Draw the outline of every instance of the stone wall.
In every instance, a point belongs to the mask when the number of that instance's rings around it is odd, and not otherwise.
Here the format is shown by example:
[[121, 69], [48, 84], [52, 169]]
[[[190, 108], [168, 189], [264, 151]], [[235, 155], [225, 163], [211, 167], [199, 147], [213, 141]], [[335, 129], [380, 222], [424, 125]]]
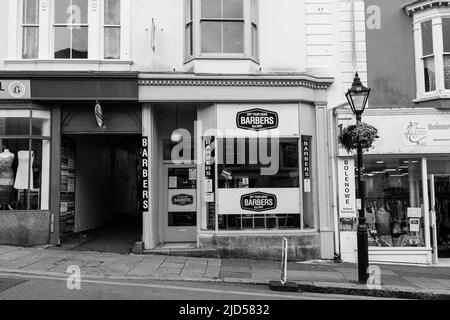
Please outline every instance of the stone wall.
[[[213, 248], [218, 250], [221, 258], [245, 258], [254, 259], [281, 260], [281, 252], [283, 235], [268, 235], [258, 234], [252, 235], [248, 234], [236, 235], [221, 235], [199, 234], [199, 244], [200, 248]], [[320, 258], [320, 233], [309, 233], [311, 234], [293, 235], [288, 235], [288, 259], [291, 261], [306, 261]]]
[[45, 211], [4, 211], [0, 213], [0, 245], [32, 246], [43, 245], [49, 243], [50, 225], [50, 213]]

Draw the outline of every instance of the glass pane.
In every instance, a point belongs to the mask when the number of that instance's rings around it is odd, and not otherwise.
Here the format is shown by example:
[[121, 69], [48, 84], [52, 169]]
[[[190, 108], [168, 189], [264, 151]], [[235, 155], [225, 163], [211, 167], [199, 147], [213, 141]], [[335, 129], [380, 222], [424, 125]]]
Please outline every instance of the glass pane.
[[193, 55], [193, 45], [192, 40], [193, 42], [192, 31], [192, 24], [188, 24], [186, 27], [185, 34], [185, 52], [186, 58], [187, 58]]
[[423, 56], [433, 54], [433, 48], [432, 27], [432, 22], [430, 21], [426, 21], [421, 24], [422, 34], [422, 38]]
[[425, 90], [426, 92], [430, 92], [436, 90], [435, 68], [435, 66], [434, 57], [429, 57], [424, 59], [424, 70]]
[[37, 27], [23, 27], [23, 37], [22, 54], [22, 58], [25, 59], [34, 59], [38, 58], [39, 35], [39, 28]]
[[367, 156], [364, 161], [364, 165], [365, 201], [367, 223], [369, 228], [369, 245], [381, 247], [419, 247], [424, 246], [424, 224], [421, 163], [421, 159], [409, 158], [404, 159]]
[[50, 140], [32, 140], [32, 173], [30, 177], [30, 210], [48, 210], [49, 208], [50, 173]]
[[222, 53], [221, 38], [221, 27], [222, 23], [212, 22], [201, 22], [201, 37], [202, 53]]
[[51, 123], [50, 119], [51, 119], [50, 113], [49, 111], [37, 110], [33, 110], [32, 125], [32, 135], [39, 136], [44, 136], [49, 137], [51, 134]]
[[72, 58], [75, 59], [87, 59], [88, 57], [88, 27], [82, 27], [78, 28], [74, 28], [72, 31]]
[[244, 23], [238, 22], [224, 22], [223, 25], [223, 53], [243, 53], [244, 51], [243, 41], [244, 35]]
[[29, 139], [0, 139], [0, 210], [27, 210], [27, 199], [25, 195], [29, 185], [28, 180], [29, 167], [28, 163], [29, 155]]
[[168, 217], [168, 226], [171, 227], [195, 227], [197, 224], [197, 216], [196, 212], [169, 212]]
[[256, 59], [259, 59], [259, 55], [258, 38], [258, 30], [256, 26], [254, 25], [252, 25], [252, 57]]
[[201, 3], [201, 17], [204, 18], [221, 18], [222, 16], [222, 10], [221, 5], [222, 7], [222, 1], [220, 0], [202, 0]]
[[105, 30], [105, 37], [104, 41], [105, 51], [105, 59], [120, 59], [120, 33], [121, 29], [118, 27], [106, 27]]
[[71, 21], [69, 13], [71, 8], [70, 9], [71, 1], [69, 0], [56, 0], [58, 1], [54, 1], [55, 5], [55, 23], [60, 24], [67, 24]]
[[[275, 140], [259, 139], [234, 139], [218, 139], [218, 184], [219, 188], [299, 188], [299, 156], [298, 139], [279, 139], [278, 145]], [[262, 169], [267, 169], [270, 167], [274, 169], [267, 174], [263, 174]], [[263, 165], [263, 160], [255, 155], [267, 155], [269, 159], [265, 159]], [[227, 179], [221, 173], [225, 171], [232, 175]]]
[[445, 89], [450, 89], [450, 56], [448, 55], [444, 55], [444, 75]]
[[74, 24], [87, 24], [88, 22], [88, 0], [72, 0], [72, 20]]
[[169, 189], [195, 189], [196, 187], [196, 179], [197, 178], [193, 179], [192, 173], [190, 168], [170, 168], [168, 171], [168, 183]]
[[223, 17], [226, 18], [235, 18], [235, 19], [239, 18], [243, 18], [243, 1], [241, 0], [224, 0], [223, 3]]
[[450, 53], [450, 19], [448, 18], [444, 18], [443, 20], [442, 18], [443, 37], [444, 52], [446, 52]]
[[104, 24], [107, 25], [120, 25], [120, 0], [105, 0], [105, 11]]
[[55, 27], [55, 31], [54, 50], [55, 58], [60, 59], [69, 59], [71, 58], [70, 51], [70, 43], [71, 31], [69, 28], [65, 27]]
[[0, 135], [29, 135], [30, 131], [30, 110], [0, 110]]
[[23, 23], [26, 24], [38, 24], [39, 22], [39, 0], [24, 0], [23, 5]]

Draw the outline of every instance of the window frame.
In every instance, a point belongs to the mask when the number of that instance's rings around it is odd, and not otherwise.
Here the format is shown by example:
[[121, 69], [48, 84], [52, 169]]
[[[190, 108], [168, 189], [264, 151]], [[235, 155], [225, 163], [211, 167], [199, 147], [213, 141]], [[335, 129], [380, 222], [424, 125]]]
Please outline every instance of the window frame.
[[[52, 140], [52, 134], [51, 129], [53, 125], [53, 117], [50, 109], [36, 105], [11, 104], [7, 105], [1, 106], [0, 110], [24, 110], [30, 112], [29, 121], [29, 133], [27, 134], [0, 135], [0, 140], [28, 140], [28, 152], [31, 153], [32, 149], [33, 141], [49, 141], [49, 154], [50, 156], [48, 165], [51, 169], [51, 157], [53, 145]], [[50, 116], [50, 121], [49, 126], [50, 130], [48, 136], [42, 135], [33, 135], [33, 110], [47, 111]], [[51, 195], [51, 173], [49, 169], [49, 183], [47, 193], [48, 197], [47, 201], [48, 209], [31, 209], [31, 196], [30, 192], [27, 192], [26, 209], [14, 210], [18, 212], [50, 211]], [[30, 186], [32, 170], [28, 170], [28, 191], [33, 189], [31, 185]], [[28, 156], [28, 166], [30, 169], [31, 165], [32, 157]], [[41, 189], [40, 198], [40, 206], [42, 206], [42, 191]], [[4, 210], [0, 210], [0, 215]]]
[[[259, 6], [255, 5], [256, 12], [253, 11], [252, 6], [252, 0], [243, 0], [243, 18], [236, 19], [228, 18], [201, 18], [201, 0], [192, 0], [192, 6], [193, 19], [192, 24], [192, 55], [187, 54], [186, 49], [186, 35], [185, 31], [187, 26], [186, 13], [188, 7], [185, 0], [183, 13], [184, 15], [183, 32], [184, 44], [183, 49], [184, 63], [188, 63], [195, 59], [227, 59], [231, 60], [235, 59], [239, 60], [244, 59], [250, 59], [259, 64], [259, 37]], [[201, 47], [202, 47], [201, 32], [201, 21], [206, 22], [210, 21], [213, 22], [241, 22], [244, 24], [243, 29], [243, 53], [203, 53]], [[258, 28], [257, 42], [258, 50], [258, 58], [254, 57], [252, 53], [252, 45], [253, 41], [252, 36], [252, 17], [254, 16], [256, 21], [255, 21]]]
[[[119, 0], [119, 16], [120, 22], [118, 25], [110, 24], [105, 24], [106, 4], [106, 0], [102, 0], [101, 5], [102, 8], [101, 13], [101, 41], [102, 47], [100, 51], [100, 55], [103, 60], [114, 61], [120, 61], [122, 58], [122, 41], [123, 21], [122, 16], [123, 4], [123, 0]], [[106, 38], [105, 40], [106, 33], [106, 29], [113, 28], [119, 29], [119, 58], [106, 58]]]
[[[21, 59], [26, 60], [30, 60], [37, 59], [39, 56], [40, 43], [39, 45], [40, 38], [40, 14], [41, 4], [40, 0], [36, 0], [37, 4], [37, 23], [27, 23], [25, 20], [25, 2], [28, 0], [22, 0], [21, 2], [20, 9], [21, 13], [20, 20], [21, 27], [20, 38], [21, 38], [20, 55]], [[36, 28], [37, 30], [37, 45], [36, 52], [37, 50], [37, 55], [36, 57], [26, 58], [24, 57], [25, 39], [25, 33], [24, 33], [26, 28]]]

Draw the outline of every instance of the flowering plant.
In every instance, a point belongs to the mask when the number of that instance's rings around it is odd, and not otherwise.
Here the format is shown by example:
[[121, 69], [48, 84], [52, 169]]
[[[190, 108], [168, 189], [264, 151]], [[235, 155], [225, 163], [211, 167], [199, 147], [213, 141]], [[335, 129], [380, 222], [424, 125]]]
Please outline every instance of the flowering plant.
[[378, 137], [378, 129], [366, 123], [360, 123], [355, 125], [351, 125], [341, 130], [338, 139], [339, 144], [349, 153], [353, 150], [357, 150], [359, 141], [364, 152], [366, 152], [371, 148], [373, 143]]

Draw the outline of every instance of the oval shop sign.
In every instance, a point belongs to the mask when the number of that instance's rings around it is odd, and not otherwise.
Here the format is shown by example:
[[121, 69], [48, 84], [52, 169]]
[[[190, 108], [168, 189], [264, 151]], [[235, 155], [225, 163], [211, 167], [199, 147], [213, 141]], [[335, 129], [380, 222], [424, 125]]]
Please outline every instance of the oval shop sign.
[[248, 194], [241, 196], [241, 209], [248, 211], [260, 212], [264, 211], [273, 210], [277, 208], [277, 199], [276, 195], [262, 192], [257, 192]]
[[194, 198], [192, 195], [184, 194], [178, 194], [180, 195], [176, 195], [172, 196], [172, 204], [178, 206], [185, 206], [192, 205], [194, 202]]
[[258, 131], [275, 129], [278, 128], [279, 122], [279, 118], [276, 112], [256, 108], [258, 109], [253, 109], [244, 111], [237, 113], [237, 120], [236, 118], [237, 127], [241, 129]]

